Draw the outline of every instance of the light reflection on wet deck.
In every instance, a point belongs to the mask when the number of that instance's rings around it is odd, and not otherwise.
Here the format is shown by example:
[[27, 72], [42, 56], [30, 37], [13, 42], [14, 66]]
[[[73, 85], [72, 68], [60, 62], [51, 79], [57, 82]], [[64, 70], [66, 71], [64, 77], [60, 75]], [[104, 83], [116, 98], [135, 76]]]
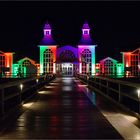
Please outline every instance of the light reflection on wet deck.
[[71, 138], [81, 138], [86, 139], [90, 138], [95, 139], [120, 139], [122, 138], [119, 134], [96, 107], [95, 104], [99, 104], [95, 94], [90, 94], [93, 101], [94, 105], [92, 103], [86, 96], [83, 89], [88, 92], [88, 89], [85, 89], [86, 85], [80, 84], [78, 80], [74, 81], [75, 79], [70, 77], [58, 78], [52, 82], [48, 85], [46, 85], [37, 92], [39, 97], [37, 101], [30, 105], [29, 109], [25, 112], [18, 118], [16, 122], [9, 126], [0, 137], [0, 139], [40, 139], [55, 138], [59, 139], [64, 138], [62, 139]]

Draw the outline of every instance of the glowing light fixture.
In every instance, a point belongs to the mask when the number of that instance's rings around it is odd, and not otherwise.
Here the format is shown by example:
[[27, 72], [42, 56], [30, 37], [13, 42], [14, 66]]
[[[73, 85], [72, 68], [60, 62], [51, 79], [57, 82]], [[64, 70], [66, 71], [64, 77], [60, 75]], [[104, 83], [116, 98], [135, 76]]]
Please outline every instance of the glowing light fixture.
[[53, 92], [51, 91], [41, 90], [43, 91], [38, 91], [38, 94], [51, 94]]
[[140, 112], [140, 89], [137, 90], [138, 94], [139, 106], [139, 114]]
[[23, 86], [23, 84], [20, 84], [20, 88], [22, 92]]
[[140, 89], [137, 90], [138, 94], [138, 98], [140, 99]]
[[23, 107], [28, 108], [34, 103], [32, 102], [30, 103], [26, 103], [22, 105]]
[[36, 83], [40, 82], [39, 81], [39, 79], [36, 79]]
[[45, 88], [50, 89], [50, 88], [54, 88], [54, 86], [45, 86]]

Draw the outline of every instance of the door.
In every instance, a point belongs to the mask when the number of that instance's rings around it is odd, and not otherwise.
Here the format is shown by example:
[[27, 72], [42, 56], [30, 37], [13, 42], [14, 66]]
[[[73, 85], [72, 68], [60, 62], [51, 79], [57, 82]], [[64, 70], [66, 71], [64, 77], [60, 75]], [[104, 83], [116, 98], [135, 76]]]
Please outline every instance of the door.
[[71, 63], [62, 63], [62, 75], [65, 76], [73, 76], [73, 64]]

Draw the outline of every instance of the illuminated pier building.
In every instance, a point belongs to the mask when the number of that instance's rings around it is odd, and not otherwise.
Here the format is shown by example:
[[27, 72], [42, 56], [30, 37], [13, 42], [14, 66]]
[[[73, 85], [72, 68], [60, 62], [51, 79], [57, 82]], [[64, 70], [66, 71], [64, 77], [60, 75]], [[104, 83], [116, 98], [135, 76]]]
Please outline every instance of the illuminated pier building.
[[82, 35], [81, 39], [77, 45], [76, 46], [72, 46], [68, 45], [62, 46], [59, 45], [53, 40], [52, 35], [52, 30], [49, 24], [47, 23], [45, 24], [44, 29], [44, 36], [38, 46], [40, 49], [40, 72], [41, 74], [54, 73], [59, 75], [72, 76], [77, 73], [84, 74], [90, 73], [88, 74], [93, 75], [95, 74], [95, 48], [97, 46], [93, 43], [91, 38], [90, 37], [90, 30], [89, 26], [87, 22], [85, 22], [82, 28]]
[[4, 52], [0, 51], [0, 77], [8, 77], [12, 75], [13, 69], [13, 65], [12, 67], [13, 63], [13, 54], [15, 53], [11, 52]]
[[122, 56], [122, 63], [120, 63], [116, 60], [110, 57], [108, 57], [102, 60], [98, 63], [95, 63], [95, 47], [97, 46], [93, 41], [90, 36], [90, 28], [87, 22], [85, 22], [82, 28], [82, 35], [80, 41], [74, 46], [68, 45], [62, 46], [57, 44], [54, 40], [52, 36], [52, 31], [51, 27], [48, 22], [45, 25], [43, 30], [44, 32], [44, 36], [38, 46], [40, 50], [40, 64], [37, 63], [33, 60], [27, 57], [24, 58], [18, 61], [16, 62], [18, 63], [13, 63], [13, 52], [4, 52], [0, 51], [0, 77], [25, 77], [33, 75], [41, 75], [45, 74], [50, 73], [56, 74], [62, 76], [62, 75], [67, 76], [73, 76], [76, 74], [85, 74], [94, 75], [111, 76], [109, 77], [115, 76], [116, 78], [121, 77], [136, 77], [140, 76], [140, 47], [135, 50], [131, 52], [121, 52]]
[[101, 60], [99, 64], [96, 64], [96, 70], [99, 69], [98, 72], [99, 70], [98, 74], [99, 73], [98, 75], [108, 76], [113, 77], [123, 77], [124, 73], [124, 68], [122, 63], [118, 63], [118, 61], [110, 57], [108, 57], [106, 58], [102, 60]]
[[25, 57], [17, 61], [17, 63], [14, 63], [13, 66], [13, 77], [28, 77], [35, 76], [39, 75], [40, 71], [40, 67], [38, 63], [37, 63], [33, 60], [27, 57]]
[[130, 77], [136, 77], [140, 76], [140, 48], [135, 49], [134, 51], [130, 52], [121, 52], [122, 54], [123, 63], [124, 67], [124, 72], [126, 77], [132, 76]]

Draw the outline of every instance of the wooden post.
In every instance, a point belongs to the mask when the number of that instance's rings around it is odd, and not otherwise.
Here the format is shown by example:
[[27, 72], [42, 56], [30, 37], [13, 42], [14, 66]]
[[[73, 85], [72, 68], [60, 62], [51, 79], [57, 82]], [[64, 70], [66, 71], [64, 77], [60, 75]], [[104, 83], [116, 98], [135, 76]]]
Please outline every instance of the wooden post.
[[101, 91], [101, 79], [99, 77], [99, 88]]
[[118, 87], [119, 89], [118, 88], [119, 94], [119, 102], [121, 102], [121, 95], [120, 86], [120, 82], [118, 86], [120, 87]]
[[2, 111], [2, 115], [6, 114], [5, 113], [4, 102], [4, 89], [2, 89], [1, 97], [3, 98], [1, 100], [2, 104], [1, 102]]
[[109, 89], [109, 84], [107, 80], [107, 85], [106, 85], [107, 87], [106, 91], [107, 89], [107, 96], [109, 94], [109, 90], [108, 87]]

